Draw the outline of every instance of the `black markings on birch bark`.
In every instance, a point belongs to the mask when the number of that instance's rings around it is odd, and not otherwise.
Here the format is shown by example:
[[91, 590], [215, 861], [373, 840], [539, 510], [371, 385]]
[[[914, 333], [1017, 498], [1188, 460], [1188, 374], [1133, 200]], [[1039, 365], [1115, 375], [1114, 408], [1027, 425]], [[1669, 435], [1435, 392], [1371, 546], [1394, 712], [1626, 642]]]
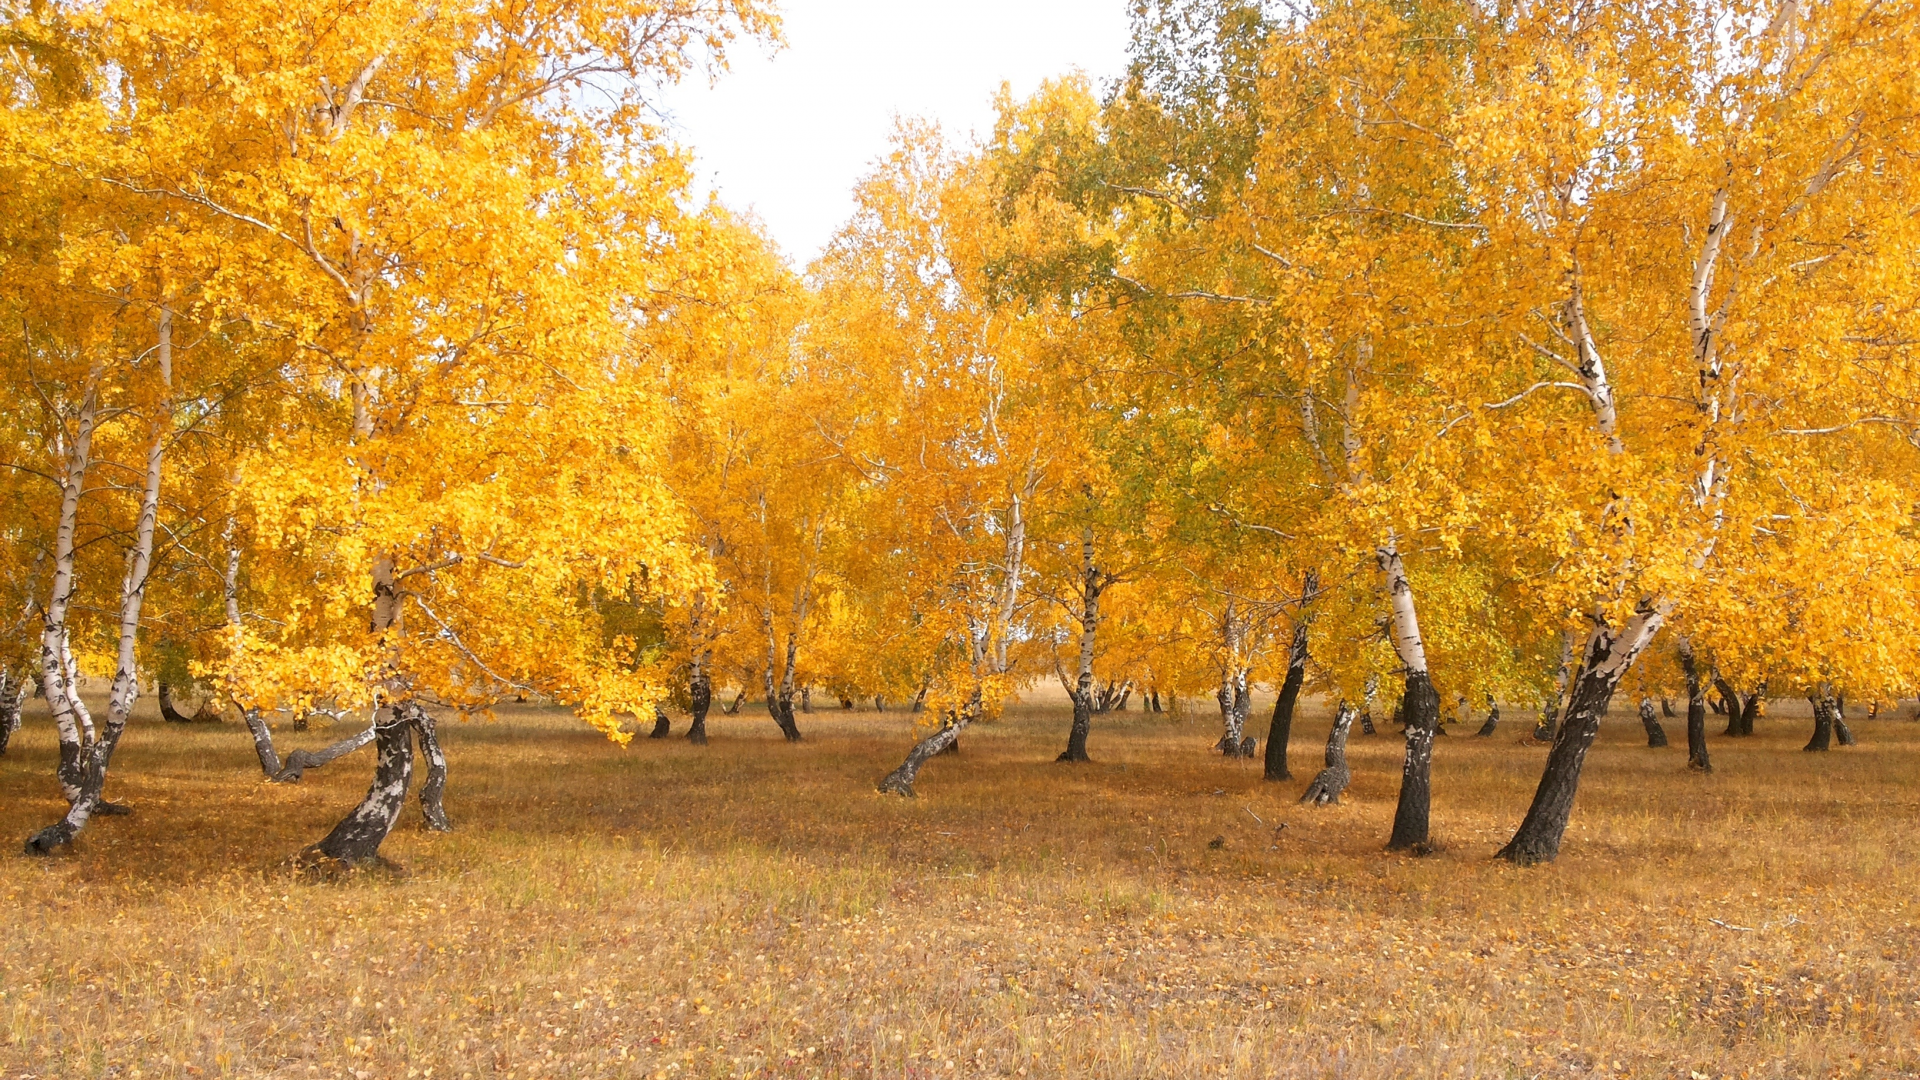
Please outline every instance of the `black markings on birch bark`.
[[[1824, 690], [1807, 698], [1812, 705], [1815, 724], [1813, 734], [1803, 750], [1811, 752], [1828, 751], [1831, 747], [1836, 726], [1838, 711], [1835, 698], [1830, 689]], [[1843, 745], [1851, 745], [1851, 732]]]
[[1485, 738], [1492, 737], [1496, 732], [1500, 718], [1498, 702], [1489, 693], [1488, 698], [1489, 713], [1483, 724], [1475, 733], [1476, 737]]
[[23, 701], [27, 688], [27, 679], [9, 669], [0, 672], [0, 756], [4, 756], [20, 725]]
[[1074, 710], [1066, 749], [1055, 760], [1062, 762], [1089, 762], [1087, 747], [1092, 715], [1096, 710], [1093, 667], [1100, 617], [1100, 602], [1103, 591], [1113, 582], [1112, 576], [1101, 571], [1097, 565], [1093, 532], [1090, 527], [1082, 529], [1082, 558], [1080, 589], [1081, 609], [1077, 616], [1081, 629], [1076, 678], [1067, 688]]
[[[269, 774], [269, 779], [276, 783], [298, 783], [306, 770], [322, 767], [341, 757], [375, 741], [376, 732], [373, 724], [355, 734], [317, 751], [297, 749], [290, 753], [285, 760]], [[272, 753], [270, 741], [266, 752]], [[258, 712], [254, 709], [253, 716], [258, 718]], [[263, 731], [266, 727], [263, 721], [260, 726]], [[263, 757], [263, 766], [267, 763]]]
[[1390, 638], [1405, 671], [1405, 687], [1399, 711], [1404, 725], [1405, 747], [1402, 778], [1393, 827], [1387, 848], [1422, 854], [1430, 849], [1429, 820], [1431, 797], [1431, 762], [1434, 733], [1439, 721], [1439, 697], [1430, 679], [1414, 598], [1395, 539], [1389, 535], [1386, 545], [1376, 551], [1377, 565], [1383, 577], [1391, 614], [1389, 625]]
[[420, 795], [420, 801], [425, 828], [431, 831], [453, 831], [443, 804], [447, 773], [446, 757], [437, 739], [436, 722], [431, 713], [417, 705], [412, 705], [409, 709], [427, 771]]
[[[109, 814], [127, 812], [126, 808], [103, 800], [103, 790], [111, 760], [139, 694], [136, 648], [157, 523], [165, 450], [173, 432], [172, 369], [173, 312], [163, 304], [159, 314], [155, 355], [162, 393], [159, 413], [150, 418], [143, 488], [131, 546], [127, 549], [120, 596], [115, 677], [109, 690], [106, 717], [96, 733], [79, 705], [64, 610], [72, 590], [73, 523], [65, 519], [69, 493], [76, 513], [81, 484], [77, 475], [62, 499], [65, 568], [56, 564], [56, 577], [64, 569], [66, 578], [58, 629], [59, 665], [65, 673], [62, 689], [70, 696], [67, 704], [83, 722], [88, 738], [70, 761], [65, 732], [62, 728], [63, 787], [70, 788], [70, 808], [62, 820], [39, 831], [25, 843], [30, 854], [47, 854], [71, 843], [96, 811]], [[86, 410], [91, 414], [94, 401], [90, 376]], [[43, 634], [43, 652], [49, 635]]]
[[968, 715], [974, 707], [970, 705], [960, 717], [954, 718], [938, 730], [916, 743], [900, 766], [879, 781], [878, 790], [883, 793], [895, 794], [910, 798], [915, 797], [914, 785], [920, 770], [928, 760], [947, 751], [956, 745], [960, 731], [972, 718]]
[[1688, 768], [1705, 773], [1713, 772], [1707, 745], [1705, 723], [1708, 709], [1704, 682], [1689, 638], [1681, 637], [1678, 646], [1679, 657], [1688, 692], [1687, 716]]
[[310, 863], [331, 860], [352, 867], [377, 861], [380, 847], [400, 816], [413, 769], [413, 721], [408, 702], [387, 706], [385, 719], [376, 720], [373, 728], [377, 757], [375, 776], [364, 798], [323, 840], [302, 852], [301, 860]]
[[1309, 785], [1299, 801], [1304, 804], [1321, 805], [1338, 804], [1341, 795], [1351, 783], [1351, 774], [1346, 760], [1345, 749], [1355, 716], [1355, 708], [1343, 699], [1339, 704], [1326, 746], [1323, 769]]
[[1642, 696], [1639, 708], [1639, 714], [1650, 748], [1665, 747], [1669, 745], [1668, 740], [1657, 714], [1651, 698]]
[[664, 709], [656, 704], [654, 711], [654, 725], [648, 737], [652, 739], [665, 739], [671, 734], [671, 722]]
[[1557, 855], [1570, 816], [1586, 754], [1598, 730], [1600, 720], [1620, 680], [1664, 623], [1665, 608], [1644, 601], [1623, 627], [1617, 630], [1598, 624], [1589, 639], [1564, 717], [1530, 808], [1515, 835], [1497, 856], [1524, 866], [1552, 861]]

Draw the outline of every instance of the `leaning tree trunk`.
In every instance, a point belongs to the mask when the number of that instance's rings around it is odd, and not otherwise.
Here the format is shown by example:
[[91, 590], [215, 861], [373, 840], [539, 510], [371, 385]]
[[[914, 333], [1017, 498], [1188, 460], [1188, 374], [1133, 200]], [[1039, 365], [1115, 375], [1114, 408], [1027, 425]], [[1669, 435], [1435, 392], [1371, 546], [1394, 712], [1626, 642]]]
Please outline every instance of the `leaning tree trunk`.
[[1842, 746], [1846, 748], [1858, 744], [1844, 718], [1845, 706], [1845, 698], [1836, 696], [1832, 712], [1836, 740]]
[[378, 861], [378, 850], [400, 817], [412, 772], [414, 712], [417, 707], [406, 701], [389, 707], [386, 723], [376, 722], [373, 728], [378, 757], [375, 776], [362, 802], [321, 841], [301, 854], [310, 861], [333, 860], [351, 867]]
[[275, 748], [271, 731], [261, 711], [256, 708], [241, 706], [240, 711], [253, 741], [259, 763], [266, 778], [275, 780], [282, 771], [283, 766]]
[[446, 758], [437, 738], [435, 718], [424, 708], [415, 705], [412, 710], [414, 726], [420, 745], [420, 750], [427, 767], [427, 775], [420, 794], [420, 800], [425, 828], [431, 831], [450, 832], [452, 827], [444, 809], [443, 800], [447, 775]]
[[1766, 683], [1762, 681], [1753, 694], [1748, 696], [1740, 712], [1740, 735], [1751, 737], [1754, 733], [1754, 726], [1759, 712], [1765, 700], [1767, 689]]
[[1665, 609], [1643, 602], [1628, 623], [1617, 632], [1600, 625], [1592, 633], [1567, 709], [1527, 815], [1509, 842], [1497, 856], [1524, 866], [1552, 861], [1557, 855], [1571, 813], [1584, 761], [1616, 686], [1665, 621]]
[[1640, 702], [1639, 713], [1648, 741], [1648, 746], [1654, 748], [1669, 746], [1668, 739], [1658, 718], [1651, 698], [1643, 697]]
[[157, 697], [159, 709], [164, 721], [170, 723], [185, 724], [193, 722], [193, 718], [178, 711], [173, 699], [173, 688], [168, 682], [162, 681], [157, 684]]
[[878, 783], [878, 790], [883, 793], [896, 794], [910, 798], [915, 797], [914, 785], [920, 770], [927, 761], [956, 747], [960, 731], [970, 723], [975, 711], [981, 706], [977, 691], [974, 700], [957, 715], [950, 716], [947, 723], [933, 733], [918, 741], [901, 764]]
[[[322, 767], [343, 756], [375, 741], [376, 729], [372, 724], [355, 734], [332, 744], [318, 751], [297, 749], [288, 754], [283, 764], [279, 765], [269, 776], [270, 781], [276, 783], [299, 783], [306, 770]], [[267, 748], [267, 754], [273, 753], [270, 742]]]
[[1487, 717], [1483, 724], [1475, 733], [1475, 737], [1485, 738], [1493, 736], [1496, 732], [1499, 720], [1499, 705], [1490, 694], [1488, 698], [1489, 712]]
[[1326, 745], [1323, 769], [1309, 785], [1299, 801], [1304, 804], [1321, 805], [1338, 804], [1341, 796], [1350, 784], [1351, 776], [1345, 753], [1345, 749], [1356, 711], [1350, 703], [1341, 700]]
[[664, 709], [656, 703], [654, 711], [655, 715], [654, 725], [649, 734], [649, 739], [666, 739], [671, 733], [671, 722]]
[[1725, 679], [1716, 673], [1713, 678], [1713, 684], [1720, 698], [1721, 711], [1726, 715], [1728, 721], [1722, 737], [1739, 737], [1748, 732], [1742, 732], [1742, 698]]
[[1387, 583], [1391, 615], [1389, 626], [1393, 644], [1406, 672], [1400, 714], [1405, 724], [1403, 774], [1388, 849], [1424, 853], [1430, 845], [1431, 764], [1434, 734], [1439, 718], [1439, 698], [1428, 673], [1424, 643], [1419, 630], [1413, 593], [1396, 542], [1390, 538], [1388, 544], [1376, 552], [1379, 567]]
[[1802, 749], [1809, 752], [1829, 751], [1831, 745], [1834, 728], [1832, 698], [1828, 695], [1823, 694], [1808, 699], [1813, 706], [1815, 725], [1812, 737]]
[[1687, 716], [1688, 768], [1707, 773], [1713, 772], [1706, 739], [1706, 718], [1708, 710], [1706, 692], [1689, 639], [1682, 638], [1679, 647], [1679, 654], [1688, 692]]
[[[1273, 710], [1264, 758], [1264, 781], [1282, 781], [1291, 779], [1287, 757], [1292, 722], [1303, 683], [1308, 651], [1308, 627], [1303, 615], [1296, 624], [1289, 651], [1287, 671]], [[1306, 593], [1315, 591], [1312, 586], [1307, 586]]]

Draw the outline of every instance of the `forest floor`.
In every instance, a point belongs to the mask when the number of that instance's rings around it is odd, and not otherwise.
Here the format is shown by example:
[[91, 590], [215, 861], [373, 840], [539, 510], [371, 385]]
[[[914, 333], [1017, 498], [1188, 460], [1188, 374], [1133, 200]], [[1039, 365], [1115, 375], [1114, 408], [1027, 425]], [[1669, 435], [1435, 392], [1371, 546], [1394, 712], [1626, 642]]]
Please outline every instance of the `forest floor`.
[[[1020, 707], [923, 771], [916, 801], [872, 790], [908, 747], [910, 718], [867, 711], [802, 715], [805, 743], [785, 745], [763, 712], [713, 717], [711, 746], [641, 739], [621, 750], [554, 710], [518, 709], [496, 721], [446, 725], [453, 835], [423, 833], [414, 804], [385, 850], [404, 869], [315, 882], [287, 862], [357, 801], [371, 772], [365, 751], [285, 787], [261, 783], [245, 730], [230, 724], [175, 728], [142, 719], [128, 732], [108, 793], [135, 806], [133, 817], [95, 820], [72, 855], [39, 861], [17, 854], [26, 835], [57, 817], [50, 727], [36, 713], [0, 768], [0, 1077], [1092, 1077], [1920, 1077], [1920, 723], [1853, 720], [1860, 746], [1809, 755], [1804, 705], [1763, 719], [1754, 738], [1712, 739], [1713, 775], [1689, 774], [1678, 723], [1673, 748], [1651, 750], [1624, 705], [1603, 728], [1559, 862], [1524, 870], [1491, 859], [1524, 812], [1544, 756], [1519, 722], [1484, 740], [1458, 728], [1436, 751], [1433, 822], [1440, 851], [1422, 859], [1384, 853], [1400, 768], [1396, 736], [1353, 737], [1354, 786], [1343, 806], [1311, 810], [1294, 801], [1318, 767], [1326, 713], [1311, 706], [1295, 730], [1292, 783], [1263, 783], [1258, 764], [1212, 756], [1213, 722], [1131, 714], [1097, 717], [1090, 765], [1055, 764], [1067, 717], [1051, 706]], [[315, 729], [282, 740], [311, 747], [343, 734]]]

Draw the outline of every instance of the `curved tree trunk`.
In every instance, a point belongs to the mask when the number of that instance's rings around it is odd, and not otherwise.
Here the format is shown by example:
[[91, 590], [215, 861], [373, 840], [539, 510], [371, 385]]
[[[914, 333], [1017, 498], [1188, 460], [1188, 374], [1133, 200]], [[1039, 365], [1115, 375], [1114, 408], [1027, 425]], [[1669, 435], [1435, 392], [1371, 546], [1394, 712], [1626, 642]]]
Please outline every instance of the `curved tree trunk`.
[[[321, 767], [374, 741], [376, 729], [372, 724], [355, 734], [332, 744], [318, 751], [294, 750], [269, 775], [269, 781], [277, 783], [298, 783], [306, 770]], [[274, 752], [269, 741], [265, 751], [269, 756]], [[262, 762], [264, 768], [268, 759], [263, 757]]]
[[1742, 698], [1726, 679], [1716, 672], [1713, 677], [1713, 684], [1719, 696], [1719, 711], [1727, 715], [1727, 724], [1722, 737], [1739, 737], [1746, 733], [1742, 731]]
[[170, 723], [185, 724], [193, 722], [193, 718], [179, 712], [173, 700], [172, 686], [164, 681], [157, 683], [157, 697], [159, 710], [164, 721]]
[[648, 737], [652, 739], [665, 739], [671, 735], [671, 722], [664, 709], [656, 703], [655, 710], [655, 721]]
[[1677, 715], [1671, 698], [1663, 696], [1660, 699], [1660, 707], [1662, 716], [1669, 719], [1676, 718]]
[[1489, 712], [1487, 718], [1479, 729], [1475, 732], [1475, 737], [1485, 738], [1492, 737], [1496, 732], [1499, 720], [1499, 706], [1490, 694], [1488, 698]]
[[1527, 815], [1509, 842], [1497, 856], [1525, 866], [1552, 861], [1557, 855], [1571, 813], [1584, 761], [1616, 685], [1661, 627], [1665, 617], [1665, 608], [1643, 602], [1626, 625], [1616, 632], [1600, 625], [1591, 634], [1569, 705]]
[[322, 840], [302, 853], [309, 860], [333, 860], [351, 867], [377, 861], [379, 849], [400, 817], [413, 767], [413, 707], [410, 702], [388, 706], [386, 722], [376, 722], [372, 729], [378, 754], [374, 779], [361, 803]]
[[1701, 678], [1690, 640], [1683, 637], [1679, 643], [1679, 654], [1688, 692], [1687, 716], [1688, 768], [1707, 773], [1713, 772], [1706, 739], [1706, 717], [1708, 709], [1704, 682]]
[[1749, 695], [1740, 710], [1740, 735], [1745, 737], [1754, 735], [1754, 726], [1759, 712], [1764, 702], [1767, 690], [1766, 684], [1763, 680], [1753, 694]]
[[1812, 737], [1802, 749], [1809, 752], [1818, 752], [1830, 750], [1834, 728], [1832, 699], [1830, 695], [1823, 694], [1808, 698], [1813, 707], [1815, 725]]
[[1354, 706], [1343, 700], [1339, 705], [1326, 745], [1323, 769], [1309, 785], [1299, 801], [1304, 804], [1321, 805], [1336, 804], [1351, 782], [1351, 774], [1346, 760], [1345, 749], [1355, 715]]
[[1651, 698], [1642, 697], [1639, 708], [1640, 718], [1648, 740], [1648, 746], [1655, 748], [1669, 746], [1668, 739], [1658, 718]]
[[425, 709], [416, 705], [411, 709], [414, 727], [419, 740], [421, 753], [427, 768], [427, 774], [420, 795], [420, 801], [426, 830], [444, 832], [452, 831], [452, 827], [444, 809], [443, 801], [447, 774], [447, 761], [437, 738], [435, 717]]
[[936, 731], [917, 742], [900, 766], [883, 778], [877, 786], [881, 793], [897, 794], [909, 798], [915, 797], [914, 785], [920, 770], [931, 758], [950, 751], [955, 746], [960, 732], [971, 720], [974, 704], [970, 706]]
[[[1303, 683], [1308, 651], [1308, 627], [1303, 614], [1296, 624], [1290, 645], [1287, 671], [1273, 710], [1263, 764], [1263, 779], [1269, 781], [1291, 780], [1287, 757], [1292, 722]], [[1316, 591], [1310, 584], [1305, 591], [1310, 593]]]
[[1857, 741], [1847, 724], [1844, 717], [1845, 709], [1845, 698], [1836, 696], [1833, 708], [1833, 720], [1836, 738], [1840, 746], [1847, 747], [1857, 745]]
[[[120, 591], [115, 677], [109, 691], [105, 721], [77, 756], [78, 775], [68, 813], [58, 822], [35, 833], [25, 844], [28, 854], [47, 854], [70, 843], [95, 813], [128, 813], [126, 807], [104, 801], [103, 790], [111, 760], [124, 731], [139, 692], [136, 647], [157, 522], [165, 449], [173, 433], [172, 388], [172, 311], [163, 305], [160, 313], [156, 354], [159, 373], [168, 394], [160, 414], [151, 421], [141, 501]], [[59, 662], [64, 666], [72, 664], [64, 609], [72, 590], [72, 521], [66, 518], [67, 502], [63, 497], [60, 546], [66, 555], [64, 595], [58, 598], [62, 608], [58, 626]], [[70, 671], [63, 687], [48, 683], [49, 690], [62, 690], [70, 696], [69, 704], [90, 732], [91, 727]], [[62, 769], [69, 768], [69, 755], [63, 726]], [[50, 612], [43, 633], [43, 649], [54, 627]], [[77, 510], [79, 482], [76, 477], [71, 487], [73, 508]], [[93, 403], [91, 385], [88, 394], [89, 409]]]

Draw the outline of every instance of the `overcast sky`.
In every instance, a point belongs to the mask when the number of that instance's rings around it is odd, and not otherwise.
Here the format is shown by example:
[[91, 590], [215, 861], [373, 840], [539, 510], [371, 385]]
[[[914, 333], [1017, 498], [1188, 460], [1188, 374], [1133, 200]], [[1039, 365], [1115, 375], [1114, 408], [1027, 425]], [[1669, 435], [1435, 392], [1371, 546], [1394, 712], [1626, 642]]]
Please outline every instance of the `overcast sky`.
[[895, 115], [936, 119], [955, 143], [991, 126], [993, 94], [1004, 80], [1019, 95], [1033, 91], [1043, 79], [1078, 68], [1099, 81], [1119, 75], [1125, 61], [1128, 0], [974, 0], [964, 3], [927, 0], [783, 0], [786, 47], [769, 57], [763, 48], [741, 48], [732, 59], [732, 68], [711, 89], [701, 76], [668, 92], [663, 105], [681, 141], [697, 151], [701, 178], [730, 206], [756, 213], [798, 268], [814, 257], [852, 210], [852, 186], [885, 151]]

